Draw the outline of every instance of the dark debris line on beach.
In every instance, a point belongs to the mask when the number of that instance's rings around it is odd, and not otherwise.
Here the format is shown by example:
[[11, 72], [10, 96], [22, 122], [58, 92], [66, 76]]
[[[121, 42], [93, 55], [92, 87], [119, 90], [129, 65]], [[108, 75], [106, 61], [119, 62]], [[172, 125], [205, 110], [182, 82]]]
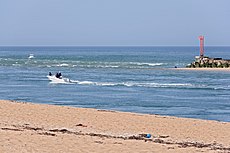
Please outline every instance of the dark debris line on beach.
[[211, 143], [207, 144], [196, 142], [188, 142], [190, 141], [184, 142], [176, 142], [164, 140], [162, 139], [170, 137], [168, 136], [160, 136], [151, 138], [144, 138], [145, 134], [134, 135], [130, 136], [116, 136], [103, 134], [93, 133], [85, 133], [73, 131], [63, 128], [64, 129], [50, 129], [48, 130], [44, 128], [32, 127], [31, 127], [27, 125], [13, 125], [6, 127], [2, 127], [0, 128], [1, 130], [20, 131], [28, 130], [31, 131], [37, 131], [39, 135], [55, 136], [59, 136], [55, 133], [68, 134], [80, 135], [85, 136], [83, 135], [95, 137], [106, 138], [111, 139], [111, 138], [115, 139], [132, 140], [139, 140], [147, 142], [152, 142], [162, 144], [174, 145], [178, 145], [178, 147], [185, 148], [189, 147], [204, 148], [209, 148], [212, 150], [230, 151], [230, 147], [225, 147], [220, 144], [215, 143]]

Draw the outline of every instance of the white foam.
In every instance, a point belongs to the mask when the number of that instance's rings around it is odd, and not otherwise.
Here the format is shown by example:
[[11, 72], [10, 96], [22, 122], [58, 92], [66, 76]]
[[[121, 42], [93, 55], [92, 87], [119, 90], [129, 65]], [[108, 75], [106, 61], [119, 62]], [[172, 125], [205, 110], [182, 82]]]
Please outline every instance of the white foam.
[[101, 82], [103, 83], [96, 83], [96, 85], [101, 86], [112, 86], [119, 85], [115, 83], [103, 82], [105, 83]]
[[66, 63], [61, 63], [63, 64], [59, 64], [56, 66], [61, 67], [68, 67], [70, 65]]
[[119, 86], [134, 87], [132, 86], [140, 87], [155, 88], [159, 88], [182, 87], [196, 87], [195, 85], [188, 83], [164, 83], [146, 82], [99, 82], [87, 81], [71, 80], [67, 78], [59, 79], [54, 76], [52, 79], [53, 76], [49, 76], [48, 75], [49, 80], [51, 80], [51, 83], [63, 83], [67, 84], [71, 83], [72, 84], [87, 85], [104, 86]]
[[112, 65], [101, 65], [93, 66], [93, 65], [89, 67], [103, 68], [118, 68], [120, 66]]
[[132, 83], [126, 82], [127, 83], [122, 83], [122, 85], [129, 87], [136, 85], [134, 84], [136, 83]]
[[128, 87], [136, 86], [141, 87], [189, 87], [193, 86], [192, 84], [188, 84], [184, 83], [186, 84], [178, 83], [150, 83], [152, 82], [148, 83], [144, 83], [132, 82], [126, 82], [121, 84]]
[[92, 85], [96, 84], [96, 83], [89, 81], [79, 81], [78, 84], [85, 85]]
[[151, 66], [160, 66], [165, 64], [163, 63], [146, 63], [134, 62], [130, 62], [130, 64], [134, 64], [140, 66], [146, 66], [144, 65]]

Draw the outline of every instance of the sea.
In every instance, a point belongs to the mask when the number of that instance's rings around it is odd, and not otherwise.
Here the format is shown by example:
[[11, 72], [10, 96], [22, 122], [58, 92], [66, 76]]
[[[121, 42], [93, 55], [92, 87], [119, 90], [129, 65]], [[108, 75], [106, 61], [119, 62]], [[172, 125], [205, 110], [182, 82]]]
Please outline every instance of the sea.
[[[0, 99], [13, 100], [21, 102], [25, 102], [87, 108], [94, 108], [98, 109], [149, 114], [155, 114], [180, 117], [230, 122], [230, 71], [197, 71], [179, 70], [176, 68], [182, 68], [194, 61], [194, 57], [199, 55], [199, 47], [193, 47], [128, 47], [50, 47], [24, 47], [0, 47]], [[218, 57], [226, 59], [230, 59], [230, 47], [205, 47], [205, 55], [212, 57]], [[55, 74], [60, 71], [63, 77], [70, 81], [62, 82], [54, 82], [49, 80], [47, 76], [49, 72]], [[33, 54], [30, 59], [30, 54]]]

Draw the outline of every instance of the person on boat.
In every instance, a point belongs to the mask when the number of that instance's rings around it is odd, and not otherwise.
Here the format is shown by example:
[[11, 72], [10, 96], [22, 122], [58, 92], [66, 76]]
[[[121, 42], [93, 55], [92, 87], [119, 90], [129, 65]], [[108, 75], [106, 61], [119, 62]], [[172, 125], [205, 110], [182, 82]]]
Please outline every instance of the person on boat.
[[62, 77], [62, 75], [60, 71], [58, 73], [57, 72], [55, 76], [57, 76], [55, 77], [61, 79]]
[[58, 78], [60, 77], [59, 74], [60, 73], [56, 73], [55, 77]]
[[52, 74], [53, 73], [49, 72], [49, 76], [52, 76]]

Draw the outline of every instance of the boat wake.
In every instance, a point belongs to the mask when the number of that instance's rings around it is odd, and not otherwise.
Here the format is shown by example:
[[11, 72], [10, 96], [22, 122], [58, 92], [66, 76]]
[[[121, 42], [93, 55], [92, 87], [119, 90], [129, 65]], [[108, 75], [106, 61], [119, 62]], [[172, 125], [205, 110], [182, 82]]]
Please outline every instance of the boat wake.
[[147, 82], [100, 82], [86, 81], [72, 80], [68, 78], [58, 78], [54, 76], [47, 76], [50, 81], [51, 84], [73, 84], [91, 86], [105, 86], [109, 87], [116, 86], [131, 87], [135, 87], [154, 88], [169, 88], [188, 89], [201, 89], [220, 90], [230, 90], [230, 86], [229, 86], [225, 88], [219, 88], [215, 86], [209, 86], [200, 84], [182, 83], [165, 83]]
[[54, 76], [47, 76], [50, 81], [50, 83], [55, 84], [71, 84], [86, 85], [103, 86], [119, 86], [134, 87], [132, 86], [141, 87], [150, 87], [159, 88], [159, 87], [163, 88], [170, 87], [191, 87], [194, 85], [190, 84], [172, 83], [162, 84], [164, 83], [154, 83], [148, 82], [150, 83], [126, 82], [99, 82], [87, 81], [71, 80], [68, 78], [57, 78]]

